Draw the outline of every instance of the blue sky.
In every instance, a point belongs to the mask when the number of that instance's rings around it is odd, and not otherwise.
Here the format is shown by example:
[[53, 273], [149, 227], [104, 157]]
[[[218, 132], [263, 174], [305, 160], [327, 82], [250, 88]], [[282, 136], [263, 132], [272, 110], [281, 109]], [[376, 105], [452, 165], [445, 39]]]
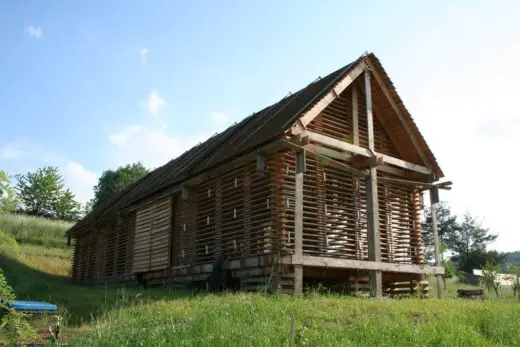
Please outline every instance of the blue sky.
[[[517, 21], [520, 7], [516, 2], [442, 1], [353, 2], [345, 1], [201, 1], [197, 2], [149, 1], [91, 1], [82, 3], [67, 1], [5, 1], [0, 3], [0, 39], [3, 49], [0, 59], [0, 168], [14, 174], [46, 165], [60, 166], [67, 184], [83, 202], [92, 196], [92, 187], [103, 170], [139, 160], [152, 168], [162, 164], [208, 136], [294, 91], [356, 58], [365, 51], [373, 51], [381, 60], [448, 177], [455, 182], [454, 190], [444, 195], [457, 213], [469, 211], [485, 218], [484, 224], [501, 235], [495, 246], [503, 250], [520, 248], [519, 238], [511, 219], [516, 213], [514, 196], [520, 192], [517, 186], [506, 188], [490, 180], [502, 175], [498, 168], [499, 162], [513, 170], [518, 167], [511, 149], [520, 148], [520, 143], [513, 133], [519, 124], [518, 87], [514, 82], [520, 77], [520, 25]], [[492, 165], [484, 165], [492, 157]]]

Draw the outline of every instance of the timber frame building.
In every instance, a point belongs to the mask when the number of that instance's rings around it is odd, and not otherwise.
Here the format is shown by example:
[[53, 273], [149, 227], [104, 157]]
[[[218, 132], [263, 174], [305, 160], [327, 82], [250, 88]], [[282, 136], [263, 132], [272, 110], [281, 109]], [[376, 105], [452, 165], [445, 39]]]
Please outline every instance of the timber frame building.
[[178, 286], [207, 286], [212, 277], [224, 273], [241, 289], [263, 288], [301, 293], [307, 285], [317, 282], [341, 285], [354, 290], [368, 288], [374, 297], [394, 293], [404, 284], [409, 291], [429, 273], [440, 275], [445, 271], [438, 264], [431, 266], [426, 262], [420, 222], [422, 191], [448, 187], [445, 183], [437, 183], [444, 175], [378, 59], [370, 53], [247, 118], [198, 145], [132, 184], [111, 201], [93, 211], [69, 230], [69, 236], [75, 240], [72, 274], [73, 280], [86, 283], [140, 281]]

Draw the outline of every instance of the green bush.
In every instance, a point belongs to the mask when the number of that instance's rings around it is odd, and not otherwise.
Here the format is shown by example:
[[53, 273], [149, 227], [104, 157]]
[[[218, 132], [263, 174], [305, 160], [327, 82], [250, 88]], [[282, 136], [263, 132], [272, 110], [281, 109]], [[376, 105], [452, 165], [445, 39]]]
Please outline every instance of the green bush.
[[7, 302], [16, 298], [13, 290], [8, 283], [1, 269], [0, 270], [0, 342], [13, 343], [20, 339], [25, 339], [33, 337], [35, 333], [33, 329], [27, 321], [24, 315], [7, 306]]

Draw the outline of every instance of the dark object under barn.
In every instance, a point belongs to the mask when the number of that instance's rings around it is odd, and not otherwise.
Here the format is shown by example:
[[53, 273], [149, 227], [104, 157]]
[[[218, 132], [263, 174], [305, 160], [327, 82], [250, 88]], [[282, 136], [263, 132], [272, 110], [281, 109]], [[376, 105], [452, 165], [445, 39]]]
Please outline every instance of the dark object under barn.
[[482, 289], [458, 289], [457, 292], [457, 297], [462, 298], [475, 299], [484, 300], [485, 296], [484, 295], [484, 290]]
[[420, 224], [422, 191], [448, 187], [437, 181], [444, 175], [378, 59], [372, 54], [366, 54], [342, 68], [250, 116], [188, 151], [129, 186], [109, 203], [99, 207], [70, 229], [69, 234], [75, 241], [72, 280], [88, 283], [141, 280], [145, 284], [163, 283], [173, 286], [197, 286], [221, 289], [229, 284], [244, 289], [263, 289], [301, 293], [306, 285], [320, 282], [346, 286], [354, 291], [370, 289], [372, 296], [391, 295], [398, 290], [412, 291], [423, 285], [427, 273], [443, 274], [443, 268], [426, 264]]

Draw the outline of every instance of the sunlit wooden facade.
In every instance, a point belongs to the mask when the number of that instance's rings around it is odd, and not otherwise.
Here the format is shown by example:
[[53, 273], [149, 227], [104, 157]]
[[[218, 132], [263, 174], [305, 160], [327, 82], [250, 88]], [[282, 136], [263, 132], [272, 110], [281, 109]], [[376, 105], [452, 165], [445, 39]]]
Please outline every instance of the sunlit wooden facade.
[[417, 289], [427, 273], [443, 273], [443, 268], [426, 264], [420, 224], [422, 191], [436, 186], [443, 173], [377, 58], [372, 54], [365, 54], [354, 62], [255, 114], [183, 154], [129, 187], [110, 203], [101, 207], [69, 230], [76, 243], [71, 277], [76, 281], [92, 283], [139, 281], [148, 284], [213, 287], [215, 278], [226, 274], [229, 279], [218, 284], [246, 289], [263, 289], [302, 292], [306, 287], [319, 282], [353, 291], [371, 288], [374, 296]]

